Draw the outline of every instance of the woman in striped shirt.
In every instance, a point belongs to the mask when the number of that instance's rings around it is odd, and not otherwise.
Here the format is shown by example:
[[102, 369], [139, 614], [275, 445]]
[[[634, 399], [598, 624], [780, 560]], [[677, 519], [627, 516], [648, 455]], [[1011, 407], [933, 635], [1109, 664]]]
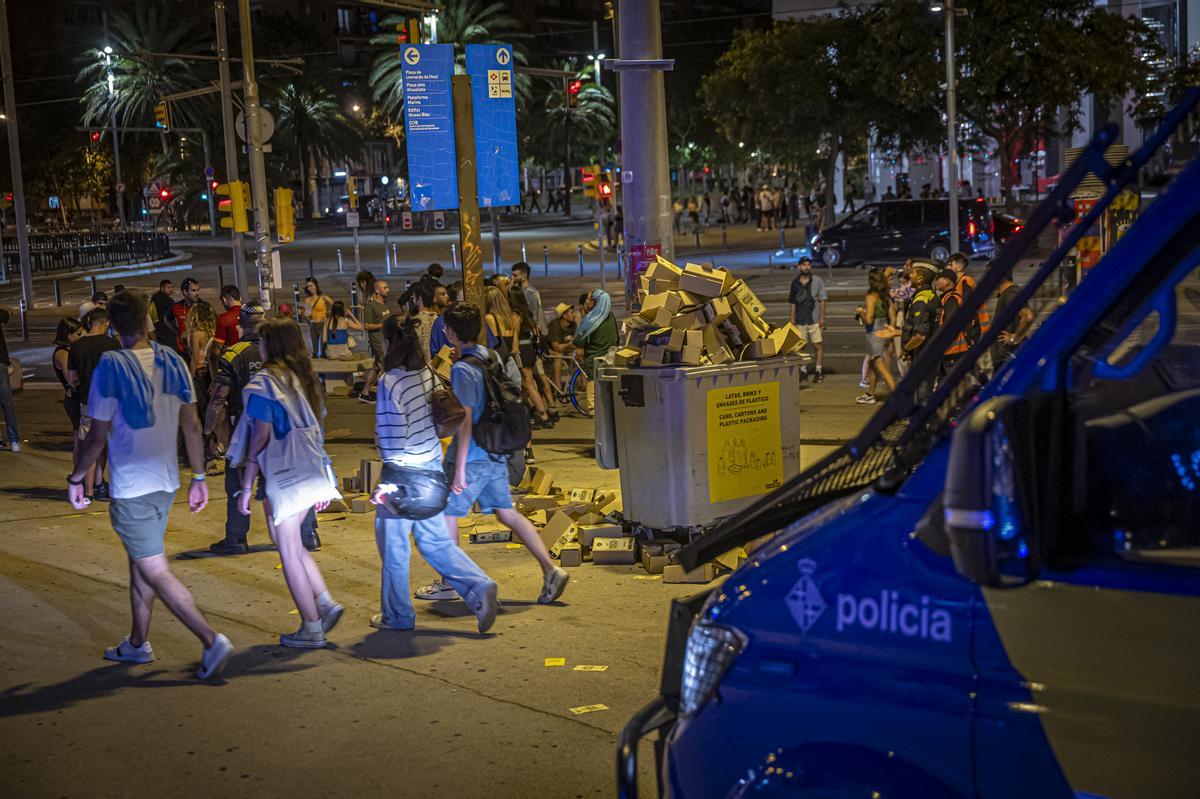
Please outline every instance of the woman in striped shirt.
[[383, 333], [385, 341], [384, 374], [380, 380], [376, 400], [376, 436], [385, 473], [371, 499], [376, 505], [376, 539], [382, 563], [381, 612], [372, 617], [371, 626], [387, 630], [412, 630], [416, 621], [409, 588], [410, 532], [424, 558], [463, 599], [477, 616], [479, 632], [486, 632], [493, 624], [498, 606], [496, 585], [449, 536], [443, 513], [424, 520], [409, 520], [393, 513], [387, 505], [388, 494], [396, 490], [395, 481], [403, 480], [403, 469], [443, 472], [443, 455], [432, 416], [431, 399], [436, 379], [426, 360], [419, 338], [417, 319], [390, 317], [384, 323]]

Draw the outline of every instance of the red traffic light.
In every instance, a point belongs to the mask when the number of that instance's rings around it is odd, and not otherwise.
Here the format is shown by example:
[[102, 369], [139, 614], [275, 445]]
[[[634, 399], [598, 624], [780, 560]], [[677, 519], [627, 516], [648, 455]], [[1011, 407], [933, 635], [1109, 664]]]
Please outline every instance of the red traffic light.
[[210, 181], [210, 186], [213, 191], [217, 189], [220, 184], [217, 180], [214, 179]]
[[164, 188], [159, 191], [160, 199], [166, 200], [170, 198], [171, 194], [169, 189]]
[[711, 167], [707, 165], [706, 164], [703, 169], [704, 174], [711, 174]]
[[390, 215], [385, 217], [385, 223], [389, 223], [390, 224], [392, 220], [391, 216]]
[[93, 131], [90, 136], [92, 142], [95, 143], [100, 141], [101, 135], [100, 131]]
[[576, 79], [569, 82], [568, 86], [568, 90], [571, 95], [578, 95], [583, 87], [583, 83], [582, 80]]
[[599, 184], [598, 189], [600, 195], [606, 198], [611, 196], [612, 192], [612, 185], [606, 182], [604, 182]]

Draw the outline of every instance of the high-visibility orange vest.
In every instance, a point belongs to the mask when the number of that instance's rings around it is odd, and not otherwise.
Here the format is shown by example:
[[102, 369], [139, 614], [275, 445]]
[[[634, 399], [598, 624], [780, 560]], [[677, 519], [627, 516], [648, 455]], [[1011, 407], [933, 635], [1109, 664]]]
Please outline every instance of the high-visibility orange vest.
[[[987, 308], [986, 302], [979, 310], [976, 315], [976, 320], [978, 324], [978, 335], [986, 333], [990, 327], [991, 321], [990, 313]], [[958, 293], [963, 300], [968, 292], [965, 287], [972, 291], [976, 288], [975, 281], [964, 273], [956, 281], [954, 291]], [[979, 336], [975, 336], [976, 340]]]
[[[951, 356], [958, 356], [968, 351], [970, 345], [965, 329], [959, 332], [955, 339], [944, 351], [944, 355]], [[940, 325], [945, 325], [948, 320], [946, 313], [946, 304], [948, 299], [953, 298], [957, 299], [960, 311], [962, 309], [963, 297], [957, 286], [941, 296], [941, 302]]]

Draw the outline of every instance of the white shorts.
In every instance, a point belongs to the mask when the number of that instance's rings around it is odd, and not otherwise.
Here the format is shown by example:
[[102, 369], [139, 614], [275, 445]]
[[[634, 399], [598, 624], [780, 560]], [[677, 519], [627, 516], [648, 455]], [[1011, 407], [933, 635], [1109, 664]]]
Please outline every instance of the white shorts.
[[807, 343], [816, 344], [822, 343], [822, 331], [819, 324], [812, 324], [810, 325], [800, 324], [795, 325], [802, 333]]

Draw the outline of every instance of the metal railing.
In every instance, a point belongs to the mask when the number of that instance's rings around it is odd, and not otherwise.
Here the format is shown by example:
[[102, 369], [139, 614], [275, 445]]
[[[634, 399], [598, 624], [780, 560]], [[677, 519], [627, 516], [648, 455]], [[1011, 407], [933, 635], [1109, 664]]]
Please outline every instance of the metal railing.
[[[31, 267], [34, 275], [100, 268], [160, 259], [170, 255], [169, 236], [162, 233], [138, 232], [96, 232], [34, 234], [29, 237]], [[15, 236], [5, 235], [3, 241], [2, 259], [6, 274], [12, 279], [19, 275], [19, 261]]]

